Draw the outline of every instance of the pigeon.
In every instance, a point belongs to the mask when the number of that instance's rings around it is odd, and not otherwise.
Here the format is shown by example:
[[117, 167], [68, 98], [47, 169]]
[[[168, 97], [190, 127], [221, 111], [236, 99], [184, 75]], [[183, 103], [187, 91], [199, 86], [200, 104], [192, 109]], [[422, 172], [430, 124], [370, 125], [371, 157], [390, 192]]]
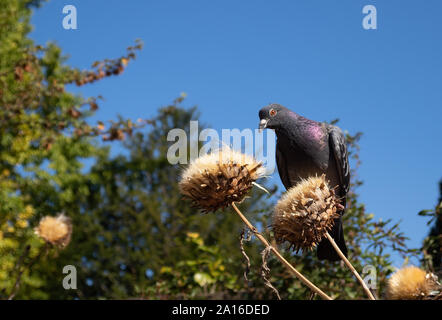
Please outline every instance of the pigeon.
[[[350, 185], [350, 172], [348, 160], [348, 154], [345, 137], [341, 129], [337, 126], [308, 119], [278, 104], [271, 104], [262, 108], [259, 112], [260, 121], [259, 126], [260, 131], [266, 128], [274, 130], [277, 136], [276, 153], [276, 161], [279, 174], [283, 184], [287, 190], [298, 183], [302, 179], [306, 179], [311, 176], [318, 176], [325, 174], [330, 183], [330, 187], [336, 187], [335, 193], [340, 197], [343, 208], [338, 212], [340, 216], [335, 219], [333, 228], [329, 233], [335, 241], [345, 256], [347, 256], [347, 248], [345, 243], [342, 222], [342, 216], [345, 210], [347, 193]], [[317, 256], [319, 260], [339, 261], [340, 258], [328, 239], [324, 238], [317, 246]]]

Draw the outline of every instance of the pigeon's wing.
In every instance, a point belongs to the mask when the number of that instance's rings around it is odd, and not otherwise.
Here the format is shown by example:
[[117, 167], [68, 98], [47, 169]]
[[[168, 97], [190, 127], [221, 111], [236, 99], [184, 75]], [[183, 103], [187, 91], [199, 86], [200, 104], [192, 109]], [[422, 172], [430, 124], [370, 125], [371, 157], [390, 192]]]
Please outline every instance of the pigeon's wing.
[[[350, 183], [350, 173], [348, 159], [348, 155], [345, 137], [340, 128], [332, 125], [328, 125], [329, 143], [330, 152], [334, 157], [340, 189], [338, 190], [341, 197], [343, 197], [342, 204], [345, 208], [346, 202], [346, 195], [349, 189]], [[344, 254], [346, 257], [348, 251], [345, 242], [341, 216], [335, 220], [333, 227], [329, 232], [331, 236]], [[327, 238], [325, 238], [318, 244], [317, 251], [317, 255], [320, 260], [325, 259], [332, 261], [339, 261], [340, 258]], [[342, 210], [338, 213], [343, 216], [344, 210]]]
[[288, 171], [288, 167], [286, 159], [283, 153], [280, 148], [279, 144], [277, 142], [276, 149], [276, 159], [279, 175], [282, 181], [282, 182], [286, 189], [289, 189], [292, 185], [290, 181], [290, 177]]
[[341, 129], [332, 125], [328, 125], [329, 137], [329, 144], [330, 148], [334, 155], [338, 172], [341, 190], [344, 196], [346, 195], [349, 189], [350, 185], [350, 171], [349, 167], [347, 146], [346, 144], [345, 137]]

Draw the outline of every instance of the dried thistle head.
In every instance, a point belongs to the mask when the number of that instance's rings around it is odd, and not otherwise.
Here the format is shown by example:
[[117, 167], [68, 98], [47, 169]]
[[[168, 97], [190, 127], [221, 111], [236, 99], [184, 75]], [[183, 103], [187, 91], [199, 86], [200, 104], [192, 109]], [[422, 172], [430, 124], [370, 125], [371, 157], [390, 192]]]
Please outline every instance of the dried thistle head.
[[310, 177], [300, 182], [295, 186], [289, 189], [278, 202], [274, 209], [272, 225], [276, 242], [281, 243], [287, 241], [294, 250], [304, 249], [311, 250], [324, 238], [326, 233], [332, 228], [335, 219], [339, 217], [338, 211], [343, 207], [335, 194], [334, 189], [330, 188], [326, 180], [325, 175], [318, 177]]
[[392, 275], [388, 281], [387, 292], [387, 298], [391, 300], [412, 300], [429, 299], [432, 294], [433, 290], [437, 290], [438, 286], [437, 280], [435, 279], [433, 275], [417, 267], [409, 266], [398, 270]]
[[50, 216], [46, 216], [41, 219], [39, 223], [38, 227], [35, 228], [35, 233], [44, 240], [48, 243], [55, 245], [62, 248], [66, 247], [69, 243], [71, 239], [72, 229], [72, 224], [70, 219], [63, 214], [60, 214], [56, 217]]
[[225, 208], [233, 202], [240, 202], [251, 188], [254, 181], [261, 177], [264, 173], [264, 169], [262, 163], [258, 162], [251, 156], [224, 147], [222, 150], [202, 156], [193, 161], [183, 173], [182, 178], [179, 184], [180, 191], [183, 196], [191, 200], [193, 205], [203, 210], [203, 212], [213, 212], [221, 208]]

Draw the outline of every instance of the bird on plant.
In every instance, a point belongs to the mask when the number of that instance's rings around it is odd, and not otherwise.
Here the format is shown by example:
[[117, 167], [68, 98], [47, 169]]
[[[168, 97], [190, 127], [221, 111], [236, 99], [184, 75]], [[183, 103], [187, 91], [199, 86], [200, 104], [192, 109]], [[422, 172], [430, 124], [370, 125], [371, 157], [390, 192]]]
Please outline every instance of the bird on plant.
[[[335, 219], [333, 226], [329, 233], [346, 257], [347, 255], [347, 248], [345, 243], [341, 217], [344, 213], [346, 202], [346, 197], [350, 184], [350, 172], [348, 160], [348, 155], [345, 137], [341, 129], [337, 126], [308, 119], [278, 104], [270, 104], [259, 111], [260, 122], [258, 127], [262, 130], [266, 128], [273, 129], [277, 135], [276, 154], [276, 161], [280, 178], [287, 190], [302, 180], [314, 176], [325, 174], [330, 186], [336, 187], [336, 195], [341, 198], [342, 208], [339, 212], [339, 216]], [[337, 261], [341, 259], [327, 238], [325, 238], [317, 245], [317, 256], [321, 260]]]

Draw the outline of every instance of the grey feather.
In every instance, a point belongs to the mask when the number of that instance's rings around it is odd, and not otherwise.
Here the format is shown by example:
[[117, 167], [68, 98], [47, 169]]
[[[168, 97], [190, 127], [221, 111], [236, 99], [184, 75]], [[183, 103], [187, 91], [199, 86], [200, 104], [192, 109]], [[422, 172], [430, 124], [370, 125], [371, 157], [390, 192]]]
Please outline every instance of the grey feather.
[[342, 189], [342, 194], [345, 196], [349, 190], [350, 184], [350, 170], [349, 166], [347, 146], [345, 136], [340, 128], [336, 126], [332, 125], [327, 125], [327, 130], [329, 133], [329, 137], [330, 147], [333, 152], [339, 174], [340, 186]]

